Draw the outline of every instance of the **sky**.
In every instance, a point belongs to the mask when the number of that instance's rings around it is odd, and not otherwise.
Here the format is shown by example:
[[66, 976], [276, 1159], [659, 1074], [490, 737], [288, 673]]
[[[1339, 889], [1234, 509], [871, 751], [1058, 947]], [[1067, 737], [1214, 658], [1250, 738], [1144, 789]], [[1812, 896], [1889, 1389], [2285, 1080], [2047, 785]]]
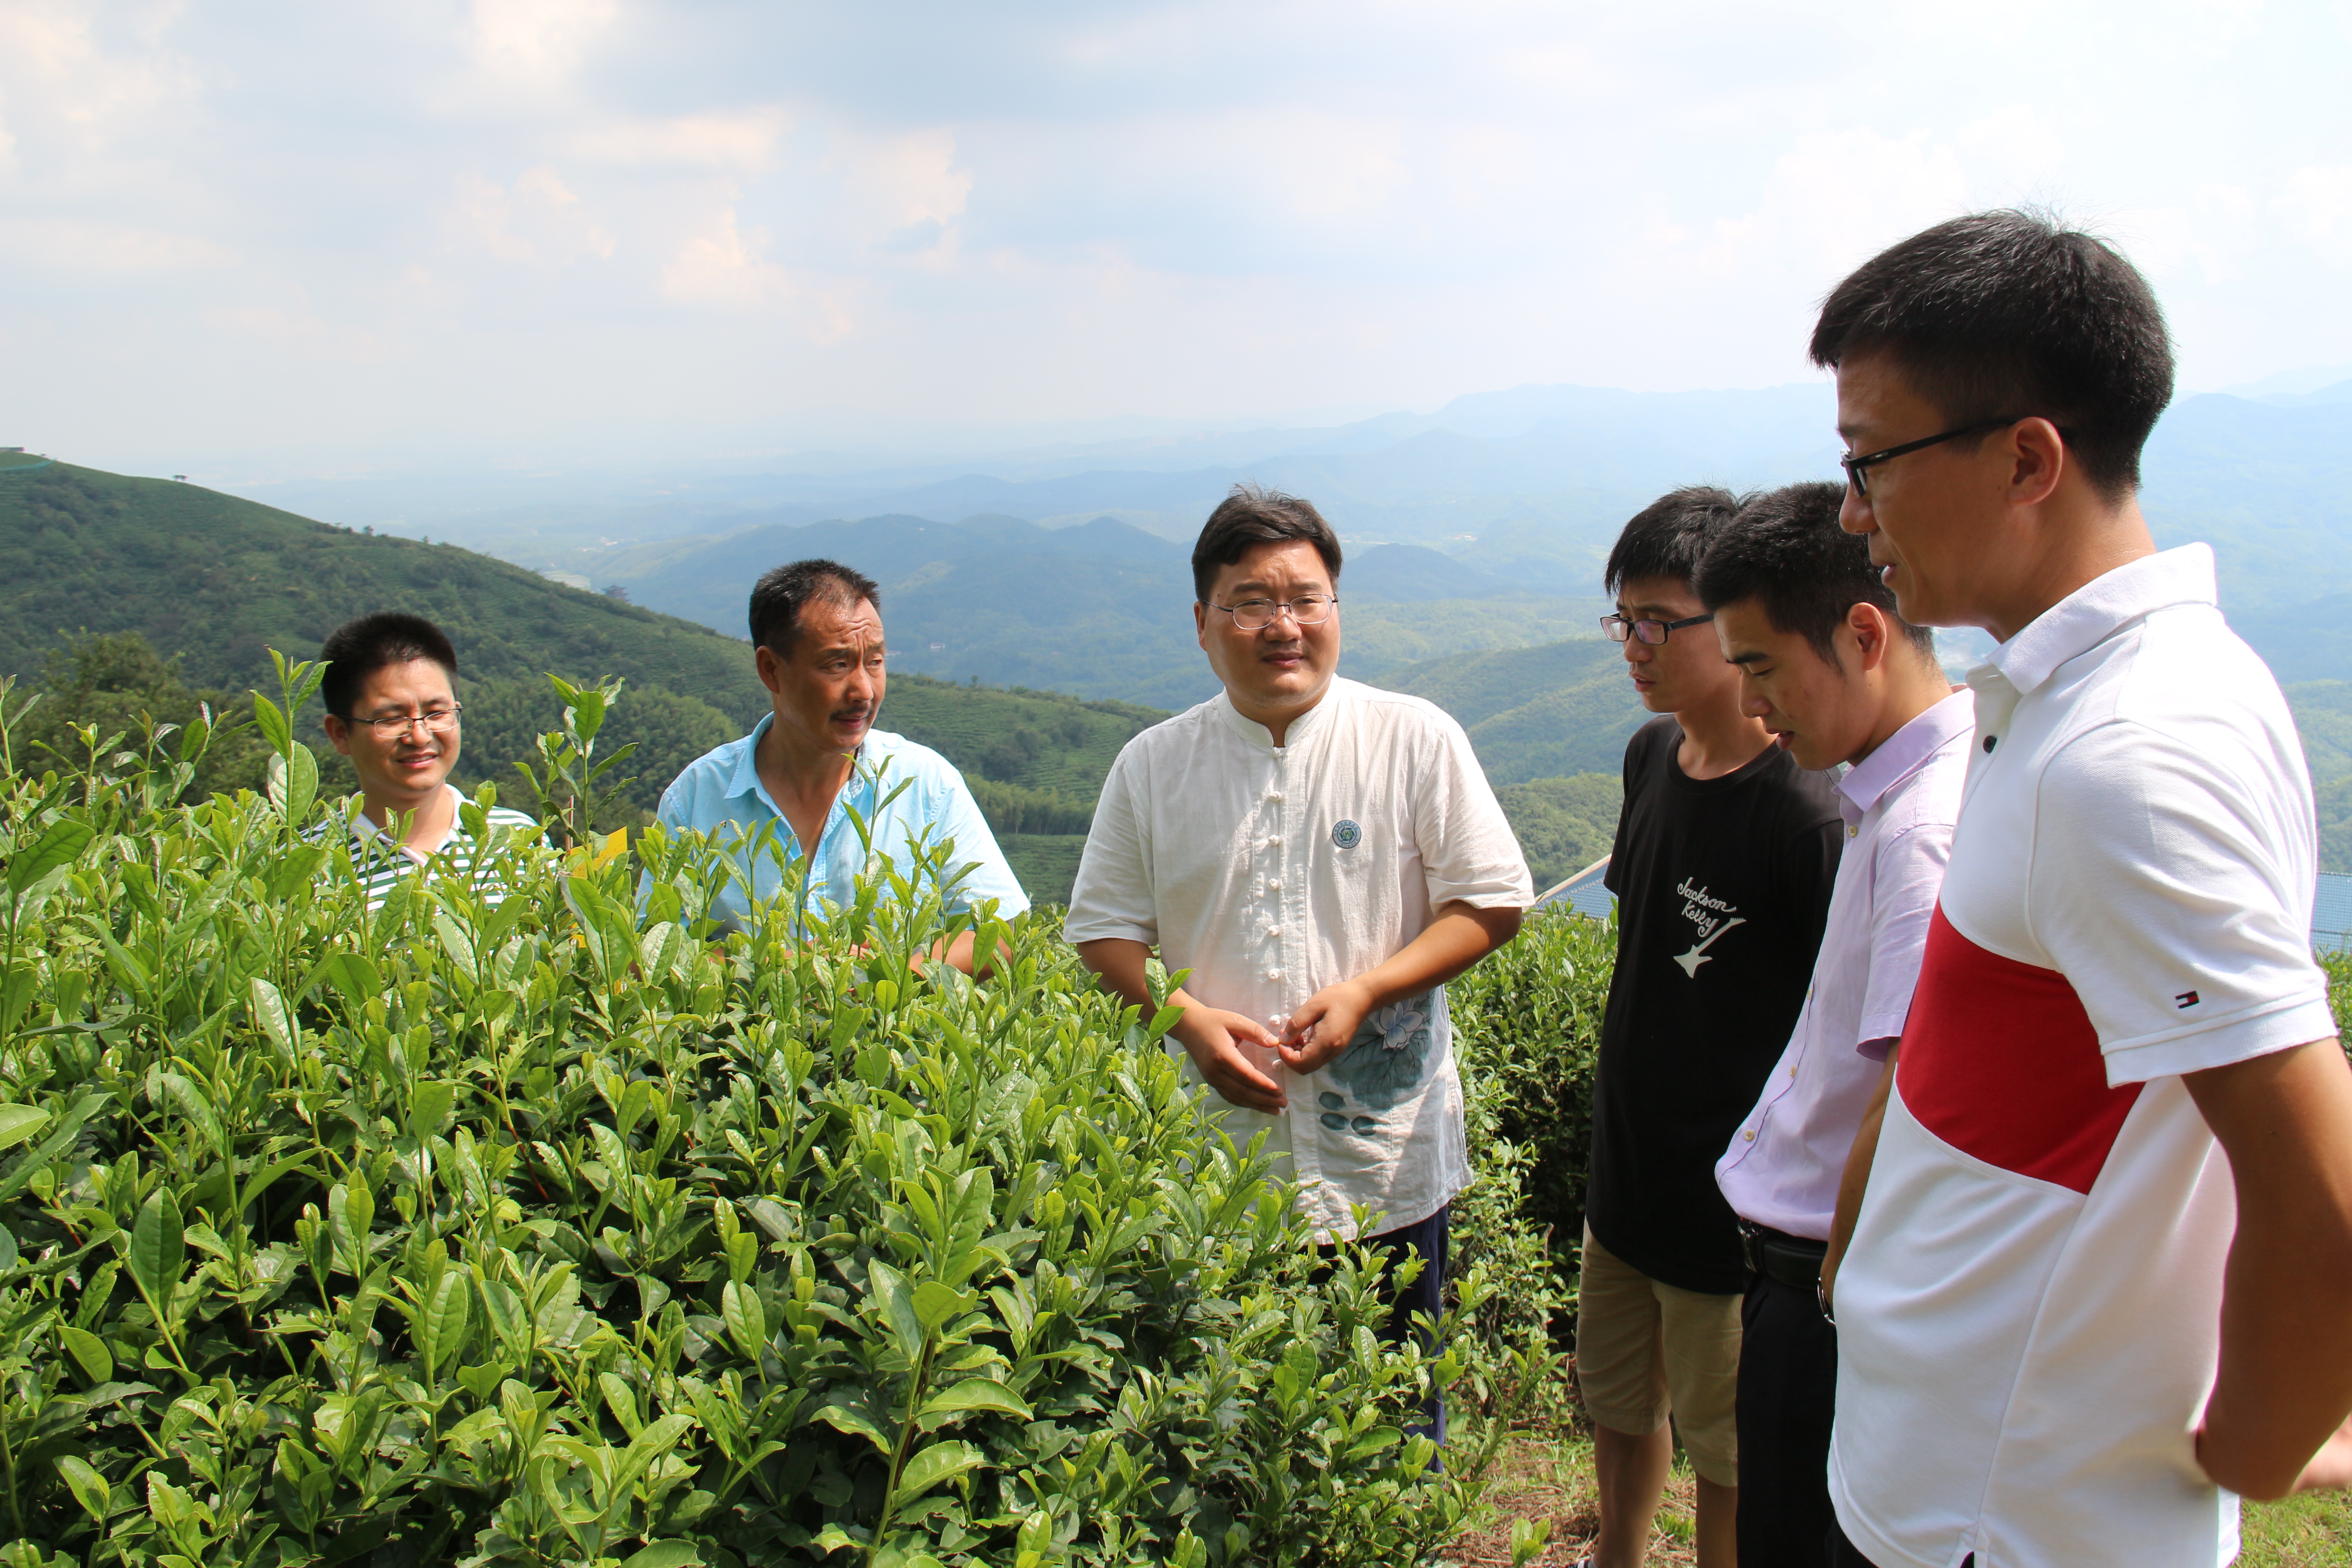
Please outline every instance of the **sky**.
[[2352, 2], [2231, 0], [1523, 4], [1466, 0], [804, 5], [787, 0], [339, 0], [334, 4], [0, 0], [0, 442], [126, 471], [266, 478], [644, 460], [722, 463], [825, 447], [892, 450], [1253, 421], [1327, 422], [1536, 382], [1669, 390], [1801, 381], [1811, 310], [1843, 271], [1919, 226], [1974, 208], [2036, 201], [2108, 235], [2148, 272], [2176, 329], [2185, 388], [2213, 388], [2352, 359]]

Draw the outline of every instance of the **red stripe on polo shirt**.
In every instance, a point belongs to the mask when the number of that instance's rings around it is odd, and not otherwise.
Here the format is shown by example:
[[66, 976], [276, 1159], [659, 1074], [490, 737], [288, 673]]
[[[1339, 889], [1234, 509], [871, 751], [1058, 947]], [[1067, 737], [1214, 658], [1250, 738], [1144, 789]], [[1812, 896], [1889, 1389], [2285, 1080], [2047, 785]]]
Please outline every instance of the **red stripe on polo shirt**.
[[1924, 1127], [1948, 1144], [1987, 1163], [2086, 1194], [2100, 1173], [2141, 1086], [2109, 1087], [2095, 1028], [2075, 992], [2062, 973], [1999, 956], [1969, 941], [1948, 921], [1939, 902], [1933, 915], [1919, 979], [1903, 1035], [1896, 1079], [1905, 1105]]

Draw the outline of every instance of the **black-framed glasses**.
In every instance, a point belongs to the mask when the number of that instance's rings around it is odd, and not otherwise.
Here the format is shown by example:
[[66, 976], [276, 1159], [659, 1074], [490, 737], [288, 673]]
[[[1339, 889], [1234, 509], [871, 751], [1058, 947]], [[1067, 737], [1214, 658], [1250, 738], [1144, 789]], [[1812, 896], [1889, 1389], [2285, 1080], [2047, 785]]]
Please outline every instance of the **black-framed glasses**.
[[1601, 617], [1601, 624], [1605, 635], [1613, 642], [1623, 643], [1630, 638], [1650, 646], [1664, 645], [1672, 632], [1711, 622], [1716, 618], [1714, 611], [1673, 621], [1631, 618], [1619, 614], [1612, 614]]
[[1232, 615], [1235, 629], [1246, 632], [1261, 630], [1272, 626], [1286, 611], [1297, 626], [1313, 626], [1328, 620], [1338, 601], [1337, 595], [1307, 595], [1284, 602], [1257, 598], [1244, 600], [1228, 606], [1209, 602], [1209, 607]]
[[454, 704], [448, 708], [429, 710], [416, 714], [388, 716], [372, 719], [355, 719], [352, 722], [368, 726], [382, 742], [394, 742], [407, 734], [415, 724], [422, 723], [431, 734], [446, 734], [458, 728], [462, 704]]
[[[1984, 420], [1863, 456], [1842, 456], [1839, 460], [1855, 494], [1864, 498], [1868, 496], [1866, 472], [1868, 468], [1895, 458], [1962, 437], [2016, 424], [2033, 416], [2015, 416]], [[2060, 427], [2061, 439], [2065, 437], [2065, 431]]]

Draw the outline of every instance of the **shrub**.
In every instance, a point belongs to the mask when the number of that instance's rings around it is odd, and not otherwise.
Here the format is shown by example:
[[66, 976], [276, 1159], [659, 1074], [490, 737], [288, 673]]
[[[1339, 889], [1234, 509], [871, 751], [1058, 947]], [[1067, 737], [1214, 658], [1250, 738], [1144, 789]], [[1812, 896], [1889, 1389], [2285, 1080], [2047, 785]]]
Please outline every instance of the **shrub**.
[[[1473, 1109], [1472, 1143], [1490, 1168], [1523, 1171], [1520, 1212], [1537, 1226], [1548, 1230], [1555, 1256], [1570, 1260], [1581, 1233], [1585, 1184], [1589, 1168], [1592, 1079], [1616, 943], [1616, 926], [1558, 909], [1530, 915], [1515, 942], [1484, 961], [1449, 988], [1458, 1041], [1465, 1041], [1464, 1073]], [[1572, 1261], [1556, 1270], [1572, 1275]]]
[[1258, 1149], [1235, 1150], [1199, 1116], [1150, 1022], [1099, 992], [1037, 922], [983, 921], [988, 981], [911, 966], [961, 923], [941, 912], [937, 875], [863, 881], [851, 907], [801, 929], [768, 910], [715, 947], [697, 936], [725, 867], [695, 840], [648, 832], [635, 866], [613, 840], [571, 851], [491, 833], [473, 880], [410, 881], [369, 912], [309, 756], [260, 703], [279, 762], [270, 791], [175, 806], [202, 737], [159, 770], [0, 776], [5, 903], [0, 1015], [0, 1492], [9, 1563], [621, 1564], [1409, 1563], [1423, 1560], [1465, 1517], [1484, 1458], [1457, 1450], [1444, 1471], [1408, 1426], [1422, 1398], [1462, 1375], [1463, 1353], [1381, 1345], [1378, 1269], [1354, 1248], [1320, 1262]]

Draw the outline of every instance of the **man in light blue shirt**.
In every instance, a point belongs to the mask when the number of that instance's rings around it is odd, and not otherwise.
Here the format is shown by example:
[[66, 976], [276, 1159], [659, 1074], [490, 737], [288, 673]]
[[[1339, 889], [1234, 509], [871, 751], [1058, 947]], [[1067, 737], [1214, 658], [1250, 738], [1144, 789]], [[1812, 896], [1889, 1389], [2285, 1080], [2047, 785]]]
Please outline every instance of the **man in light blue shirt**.
[[[781, 566], [762, 576], [751, 596], [750, 625], [759, 675], [772, 695], [772, 711], [746, 737], [719, 746], [690, 764], [665, 792], [656, 816], [666, 828], [701, 830], [732, 852], [760, 900], [793, 896], [806, 912], [853, 902], [857, 875], [911, 874], [914, 847], [950, 841], [961, 877], [946, 892], [950, 910], [973, 910], [992, 900], [999, 917], [1017, 916], [1029, 904], [963, 778], [947, 760], [929, 748], [872, 727], [887, 685], [877, 584], [833, 561], [810, 560]], [[966, 973], [972, 970], [973, 935], [966, 931], [942, 956]], [[740, 921], [749, 907], [739, 884], [719, 900], [723, 914]], [[861, 837], [852, 813], [866, 825], [870, 840]]]

